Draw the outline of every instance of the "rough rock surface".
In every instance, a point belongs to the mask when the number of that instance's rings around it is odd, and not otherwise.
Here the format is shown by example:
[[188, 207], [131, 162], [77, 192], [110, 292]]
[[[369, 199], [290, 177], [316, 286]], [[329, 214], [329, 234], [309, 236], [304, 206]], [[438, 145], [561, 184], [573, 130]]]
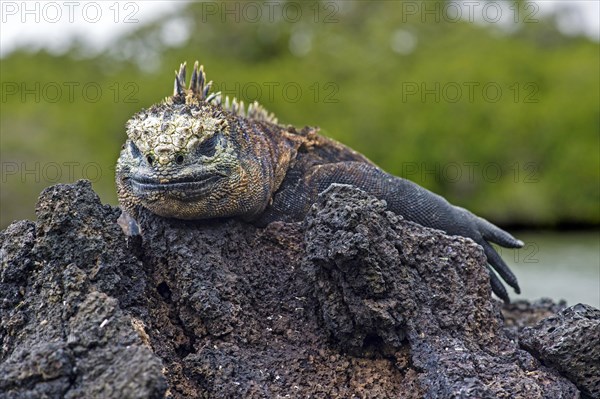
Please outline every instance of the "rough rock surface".
[[146, 398], [161, 397], [168, 385], [161, 371], [161, 361], [137, 334], [134, 327], [148, 313], [143, 309], [147, 301], [143, 264], [128, 252], [123, 235], [113, 221], [120, 214], [117, 209], [102, 205], [88, 183], [81, 182], [75, 185], [60, 185], [49, 188], [42, 193], [36, 210], [38, 223], [23, 221], [12, 224], [2, 234], [0, 240], [0, 398], [58, 398], [109, 397]]
[[572, 381], [586, 394], [594, 398], [600, 398], [600, 311], [588, 305], [579, 304], [563, 310], [557, 314], [541, 321], [533, 327], [527, 327], [520, 333], [520, 342], [522, 346], [533, 353], [543, 362], [555, 368]]
[[460, 397], [503, 398], [577, 398], [580, 394], [575, 385], [519, 347], [504, 328], [499, 302], [492, 300], [481, 248], [468, 239], [453, 237], [405, 221], [386, 210], [385, 203], [349, 186], [332, 187], [314, 207], [304, 223], [274, 223], [263, 229], [236, 220], [184, 221], [163, 219], [146, 212], [139, 221], [144, 238], [126, 238], [117, 224], [119, 209], [102, 205], [88, 183], [84, 182], [54, 186], [41, 193], [35, 222], [16, 222], [0, 234], [0, 398], [75, 397], [140, 398], [166, 397], [181, 398], [278, 397], [443, 398]]
[[503, 305], [502, 312], [504, 320], [504, 329], [509, 339], [516, 341], [519, 339], [519, 333], [526, 327], [535, 325], [542, 320], [555, 314], [567, 307], [567, 303], [563, 300], [558, 303], [554, 303], [550, 298], [542, 298], [531, 302], [524, 300], [516, 300], [511, 303]]

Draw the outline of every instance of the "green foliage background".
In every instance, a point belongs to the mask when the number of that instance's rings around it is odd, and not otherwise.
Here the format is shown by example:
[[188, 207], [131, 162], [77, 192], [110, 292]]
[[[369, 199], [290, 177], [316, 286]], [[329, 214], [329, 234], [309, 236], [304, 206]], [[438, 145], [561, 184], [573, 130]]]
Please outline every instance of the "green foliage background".
[[[201, 60], [217, 88], [248, 101], [257, 99], [284, 123], [321, 126], [322, 132], [359, 150], [392, 174], [404, 176], [497, 223], [534, 226], [567, 223], [599, 224], [600, 220], [599, 153], [600, 113], [599, 44], [587, 38], [562, 36], [552, 17], [512, 26], [509, 30], [493, 25], [458, 22], [407, 14], [401, 1], [302, 3], [302, 18], [292, 21], [284, 18], [252, 20], [210, 14], [202, 3], [192, 3], [173, 15], [168, 15], [125, 36], [108, 51], [89, 58], [86, 49], [78, 44], [63, 55], [17, 51], [2, 59], [0, 68], [2, 84], [0, 153], [2, 164], [0, 228], [21, 218], [34, 218], [34, 204], [41, 189], [52, 184], [88, 176], [104, 202], [116, 204], [113, 167], [125, 138], [124, 125], [129, 116], [171, 94], [173, 71], [181, 61]], [[172, 23], [189, 26], [189, 38], [175, 47], [164, 43]], [[394, 51], [395, 41], [408, 37], [417, 38], [414, 50], [405, 55]], [[91, 81], [103, 90], [97, 101], [89, 100], [96, 92], [82, 90]], [[34, 89], [39, 83], [40, 101], [31, 94], [22, 95], [22, 88]], [[62, 95], [53, 103], [53, 84], [63, 88]], [[502, 88], [501, 96], [493, 90], [483, 93], [484, 85]], [[78, 84], [69, 99], [67, 82]], [[469, 99], [468, 85], [475, 85], [473, 101]], [[456, 87], [461, 88], [462, 97], [455, 102]], [[416, 95], [406, 91], [417, 88]]]

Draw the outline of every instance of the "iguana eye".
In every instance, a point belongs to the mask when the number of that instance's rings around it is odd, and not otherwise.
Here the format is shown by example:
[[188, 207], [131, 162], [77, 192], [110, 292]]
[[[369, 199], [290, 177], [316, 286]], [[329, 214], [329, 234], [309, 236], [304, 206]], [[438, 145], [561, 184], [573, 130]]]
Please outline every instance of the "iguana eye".
[[129, 148], [131, 155], [135, 158], [137, 158], [141, 156], [141, 153], [139, 149], [135, 144], [133, 141], [129, 141]]
[[203, 142], [198, 146], [197, 151], [199, 154], [208, 157], [213, 157], [216, 151], [216, 146], [219, 141], [219, 134], [215, 134], [215, 135], [211, 137]]

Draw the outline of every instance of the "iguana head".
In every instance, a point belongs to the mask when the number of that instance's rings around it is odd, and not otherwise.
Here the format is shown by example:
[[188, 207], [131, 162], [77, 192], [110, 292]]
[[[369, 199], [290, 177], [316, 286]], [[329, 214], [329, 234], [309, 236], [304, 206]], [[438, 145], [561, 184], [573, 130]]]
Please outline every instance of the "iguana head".
[[196, 61], [189, 88], [185, 89], [185, 63], [176, 74], [174, 94], [163, 102], [135, 114], [126, 124], [128, 138], [122, 149], [117, 165], [116, 178], [120, 204], [127, 210], [134, 211], [137, 206], [142, 206], [159, 215], [184, 219], [197, 219], [241, 215], [248, 216], [261, 211], [265, 208], [272, 193], [268, 183], [263, 174], [269, 165], [259, 156], [260, 138], [249, 136], [248, 129], [252, 129], [252, 124], [261, 123], [276, 126], [276, 120], [257, 104], [253, 104], [246, 110], [242, 104], [234, 100], [230, 105], [228, 98], [222, 105], [220, 93], [209, 94], [211, 82], [205, 85], [205, 74]]

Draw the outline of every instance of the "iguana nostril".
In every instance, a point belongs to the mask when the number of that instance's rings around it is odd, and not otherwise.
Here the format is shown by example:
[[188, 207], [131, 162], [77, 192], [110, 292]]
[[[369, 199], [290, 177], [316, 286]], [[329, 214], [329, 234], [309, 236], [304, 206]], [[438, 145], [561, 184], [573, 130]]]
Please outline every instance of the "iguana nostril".
[[152, 166], [155, 160], [154, 156], [150, 154], [149, 153], [146, 157], [146, 159], [149, 165]]
[[176, 156], [175, 161], [178, 165], [179, 165], [183, 164], [184, 160], [184, 156], [180, 154]]

